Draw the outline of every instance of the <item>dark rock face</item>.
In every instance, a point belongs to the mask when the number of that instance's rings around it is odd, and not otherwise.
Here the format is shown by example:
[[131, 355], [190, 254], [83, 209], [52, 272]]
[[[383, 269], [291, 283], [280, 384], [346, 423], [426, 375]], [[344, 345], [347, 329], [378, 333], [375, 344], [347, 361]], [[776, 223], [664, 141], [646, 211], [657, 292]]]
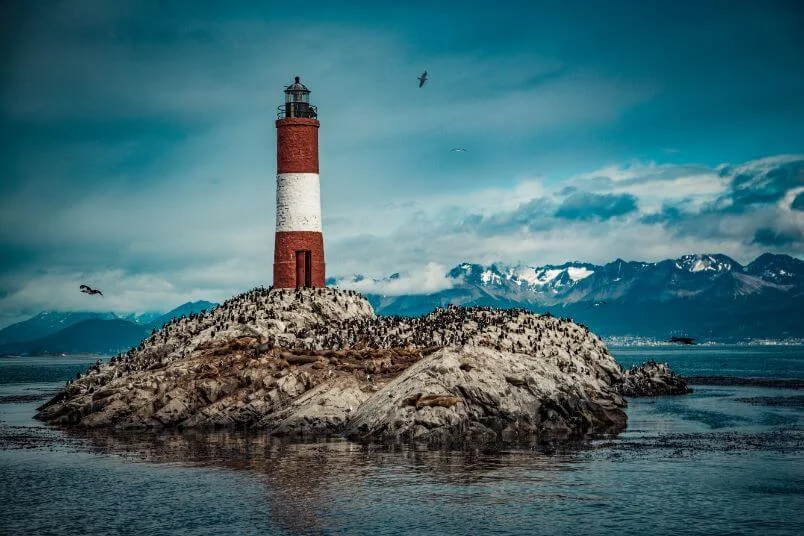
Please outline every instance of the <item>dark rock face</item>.
[[[295, 291], [258, 289], [228, 301], [211, 312], [172, 322], [127, 353], [92, 367], [41, 408], [37, 418], [55, 424], [88, 428], [176, 428], [239, 427], [265, 430], [274, 435], [310, 438], [340, 435], [363, 441], [413, 441], [444, 445], [467, 442], [527, 443], [623, 430], [626, 420], [622, 370], [597, 336], [568, 320], [516, 310], [449, 307], [418, 318], [376, 317], [367, 301], [356, 293], [325, 289]], [[657, 376], [664, 382], [673, 375], [661, 368], [638, 376], [639, 386]]]
[[623, 373], [623, 382], [620, 386], [620, 393], [624, 396], [631, 397], [658, 396], [686, 394], [692, 392], [684, 378], [671, 371], [667, 363], [658, 363], [651, 360], [641, 365], [637, 365]]

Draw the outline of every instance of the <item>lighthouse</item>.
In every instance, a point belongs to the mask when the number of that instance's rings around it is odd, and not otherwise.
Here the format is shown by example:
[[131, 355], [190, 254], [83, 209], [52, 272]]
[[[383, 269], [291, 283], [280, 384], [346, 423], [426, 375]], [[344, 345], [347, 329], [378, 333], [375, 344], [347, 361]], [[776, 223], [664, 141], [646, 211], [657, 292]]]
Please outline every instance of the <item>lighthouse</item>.
[[321, 215], [318, 146], [318, 131], [317, 108], [309, 103], [310, 90], [296, 76], [294, 82], [285, 89], [285, 103], [280, 106], [276, 122], [277, 134], [277, 173], [276, 224], [273, 280], [275, 288], [325, 287], [325, 267]]

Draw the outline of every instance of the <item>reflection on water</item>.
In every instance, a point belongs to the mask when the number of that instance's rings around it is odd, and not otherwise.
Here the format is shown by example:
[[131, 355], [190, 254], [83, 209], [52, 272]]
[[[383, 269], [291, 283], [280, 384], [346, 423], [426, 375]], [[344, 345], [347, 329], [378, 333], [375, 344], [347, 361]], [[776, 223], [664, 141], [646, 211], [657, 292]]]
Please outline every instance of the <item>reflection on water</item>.
[[[72, 431], [67, 435], [76, 442], [73, 446], [97, 454], [113, 454], [128, 459], [157, 464], [181, 464], [204, 468], [220, 468], [246, 472], [261, 480], [267, 491], [266, 496], [273, 523], [289, 531], [326, 531], [338, 515], [336, 505], [344, 500], [366, 500], [366, 491], [387, 488], [391, 498], [400, 493], [412, 496], [425, 490], [425, 495], [443, 493], [460, 497], [462, 489], [479, 488], [472, 492], [476, 499], [483, 499], [482, 492], [495, 482], [521, 479], [523, 470], [538, 475], [542, 482], [563, 478], [555, 474], [581, 469], [574, 466], [579, 462], [580, 444], [562, 446], [562, 453], [532, 451], [432, 450], [422, 446], [362, 445], [341, 440], [309, 443], [288, 443], [270, 438], [263, 434], [233, 431], [169, 433], [81, 433]], [[375, 496], [369, 503], [387, 499]]]
[[[629, 408], [630, 426], [620, 437], [551, 446], [543, 450], [465, 451], [432, 450], [425, 447], [362, 445], [341, 441], [293, 444], [274, 440], [263, 434], [231, 431], [168, 433], [134, 432], [124, 433], [61, 431], [22, 419], [27, 407], [28, 420], [35, 404], [0, 404], [0, 477], [4, 483], [0, 499], [5, 506], [0, 521], [14, 533], [45, 532], [67, 525], [77, 534], [105, 534], [109, 515], [126, 520], [115, 529], [123, 534], [170, 533], [370, 534], [442, 534], [493, 533], [564, 534], [678, 533], [719, 534], [747, 533], [800, 534], [804, 524], [789, 511], [801, 505], [804, 492], [804, 439], [801, 407], [773, 406], [773, 400], [793, 396], [785, 390], [713, 387], [700, 389], [693, 396], [635, 400]], [[758, 398], [767, 402], [759, 405], [738, 400]], [[78, 511], [85, 523], [71, 526]], [[29, 442], [15, 444], [12, 431]], [[782, 425], [767, 421], [770, 415], [781, 419]]]

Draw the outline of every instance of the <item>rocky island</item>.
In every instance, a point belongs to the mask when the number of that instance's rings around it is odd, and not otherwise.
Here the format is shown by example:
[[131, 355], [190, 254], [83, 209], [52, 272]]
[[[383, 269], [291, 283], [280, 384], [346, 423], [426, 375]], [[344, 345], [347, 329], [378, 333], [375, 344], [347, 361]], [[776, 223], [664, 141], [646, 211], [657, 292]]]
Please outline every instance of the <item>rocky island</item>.
[[450, 306], [416, 318], [377, 316], [367, 300], [355, 292], [328, 288], [288, 290], [258, 288], [228, 300], [217, 308], [170, 322], [131, 350], [90, 368], [39, 409], [38, 418], [49, 423], [77, 427], [148, 428], [242, 427], [264, 430], [273, 435], [309, 438], [340, 436], [363, 441], [420, 441], [443, 444], [471, 441], [518, 443], [620, 431], [626, 424], [624, 395], [661, 394], [665, 384], [679, 392], [675, 375], [668, 383], [669, 369], [652, 367], [642, 373], [624, 373], [599, 338], [585, 327], [572, 321], [515, 309], [466, 308]]
[[651, 396], [687, 394], [691, 392], [685, 379], [671, 371], [667, 364], [650, 360], [640, 365], [636, 365], [625, 371], [623, 375], [623, 381], [620, 387], [620, 392], [625, 396]]

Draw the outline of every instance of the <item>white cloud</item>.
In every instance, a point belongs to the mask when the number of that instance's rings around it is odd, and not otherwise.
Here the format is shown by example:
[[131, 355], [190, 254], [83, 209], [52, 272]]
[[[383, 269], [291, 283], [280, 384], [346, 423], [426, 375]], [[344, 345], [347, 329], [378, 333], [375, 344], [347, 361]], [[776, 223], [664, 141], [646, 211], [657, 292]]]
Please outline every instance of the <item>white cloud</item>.
[[[628, 193], [637, 197], [640, 212], [602, 222], [557, 220], [551, 213], [558, 206], [560, 183], [547, 188], [541, 180], [526, 179], [508, 189], [485, 189], [475, 193], [457, 193], [453, 196], [434, 196], [418, 205], [415, 210], [383, 213], [367, 209], [360, 211], [359, 219], [365, 222], [382, 221], [377, 227], [365, 226], [360, 233], [349, 233], [345, 224], [341, 229], [338, 238], [330, 242], [330, 267], [336, 266], [337, 274], [366, 273], [368, 258], [373, 273], [384, 274], [410, 269], [423, 258], [449, 267], [464, 261], [486, 263], [501, 261], [508, 263], [543, 264], [579, 260], [602, 263], [618, 258], [653, 261], [694, 252], [723, 252], [741, 262], [747, 262], [767, 250], [768, 246], [754, 242], [755, 231], [764, 227], [780, 230], [791, 236], [801, 235], [804, 224], [801, 211], [793, 215], [789, 207], [795, 193], [788, 192], [778, 203], [759, 206], [745, 213], [715, 212], [713, 202], [730, 191], [733, 174], [699, 166], [638, 164], [610, 167], [606, 172], [618, 176], [618, 180], [609, 182], [605, 192]], [[678, 203], [687, 215], [678, 220], [645, 220], [644, 216], [657, 213], [664, 203]], [[605, 175], [603, 170], [572, 177], [569, 182], [581, 188], [596, 184], [593, 178]], [[802, 244], [791, 244], [786, 251], [800, 256]], [[518, 192], [529, 192], [536, 197], [520, 196]], [[528, 203], [532, 199], [542, 199], [543, 203]]]
[[451, 288], [456, 282], [446, 276], [449, 269], [443, 265], [432, 262], [422, 267], [401, 274], [397, 277], [391, 278], [375, 279], [367, 278], [357, 281], [344, 281], [338, 283], [338, 287], [358, 291], [358, 292], [391, 296], [409, 294], [428, 294]]
[[732, 174], [736, 175], [743, 173], [766, 173], [782, 165], [804, 160], [804, 154], [781, 154], [752, 160], [736, 166], [733, 169]]
[[[216, 290], [219, 285], [209, 286], [198, 286], [189, 290], [173, 281], [151, 274], [127, 274], [117, 270], [86, 273], [43, 273], [25, 280], [17, 290], [2, 300], [3, 310], [6, 314], [19, 310], [51, 310], [55, 308], [62, 311], [128, 312], [133, 311], [166, 311], [165, 304], [170, 303], [176, 306], [189, 300], [221, 298], [220, 293]], [[78, 287], [82, 282], [102, 291], [104, 296], [91, 296], [81, 293]]]
[[646, 212], [658, 210], [664, 204], [682, 202], [688, 210], [698, 210], [706, 203], [712, 201], [727, 190], [731, 179], [729, 175], [719, 173], [717, 169], [713, 169], [698, 165], [679, 166], [670, 164], [658, 164], [654, 162], [642, 163], [637, 162], [626, 165], [609, 165], [592, 172], [579, 174], [568, 179], [568, 183], [581, 189], [597, 192], [628, 193], [639, 198], [641, 208]]

